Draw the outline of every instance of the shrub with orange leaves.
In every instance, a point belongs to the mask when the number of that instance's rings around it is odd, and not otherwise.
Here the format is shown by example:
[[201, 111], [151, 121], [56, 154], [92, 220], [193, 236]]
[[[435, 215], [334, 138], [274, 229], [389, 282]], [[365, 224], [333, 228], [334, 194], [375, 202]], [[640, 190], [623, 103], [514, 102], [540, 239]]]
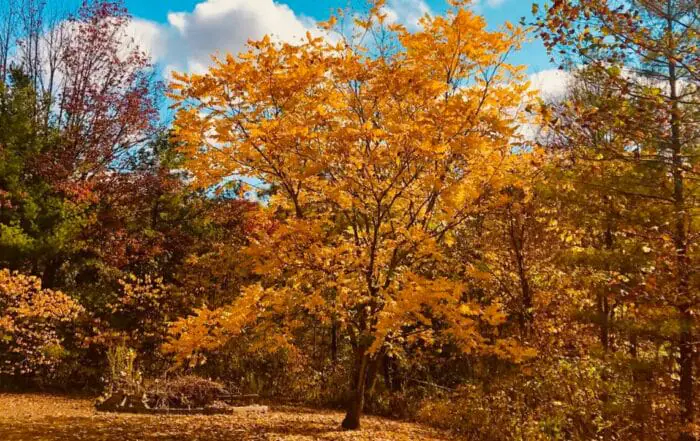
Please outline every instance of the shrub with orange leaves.
[[64, 345], [64, 332], [69, 325], [77, 320], [84, 308], [63, 292], [41, 288], [41, 279], [0, 268], [0, 375], [21, 376], [49, 376], [54, 373], [61, 359], [67, 354]]

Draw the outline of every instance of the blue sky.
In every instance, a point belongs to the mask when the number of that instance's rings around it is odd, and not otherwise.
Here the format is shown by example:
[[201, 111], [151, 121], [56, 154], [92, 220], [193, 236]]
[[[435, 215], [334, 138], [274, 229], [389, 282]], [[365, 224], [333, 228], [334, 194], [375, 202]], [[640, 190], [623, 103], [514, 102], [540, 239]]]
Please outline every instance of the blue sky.
[[[249, 38], [259, 38], [266, 33], [276, 33], [283, 39], [288, 39], [313, 27], [314, 21], [325, 20], [333, 9], [347, 5], [349, 0], [144, 0], [125, 0], [126, 5], [136, 20], [134, 34], [141, 45], [148, 48], [158, 63], [167, 70], [194, 71], [204, 68], [210, 54], [216, 51], [238, 52]], [[496, 27], [507, 20], [517, 24], [522, 16], [530, 17], [531, 0], [477, 0], [476, 10], [485, 16], [490, 26]], [[399, 21], [410, 22], [426, 10], [438, 14], [446, 8], [445, 0], [388, 0], [388, 5]], [[535, 41], [513, 56], [511, 61], [528, 66], [528, 72], [533, 74], [553, 69], [542, 45]]]

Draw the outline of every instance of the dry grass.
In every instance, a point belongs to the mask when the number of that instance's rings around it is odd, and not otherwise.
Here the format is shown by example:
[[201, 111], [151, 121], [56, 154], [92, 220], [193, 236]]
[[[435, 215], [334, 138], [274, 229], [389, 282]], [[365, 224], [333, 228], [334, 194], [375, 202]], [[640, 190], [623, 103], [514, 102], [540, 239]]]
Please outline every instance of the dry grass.
[[337, 412], [312, 411], [307, 409], [274, 409], [265, 414], [250, 414], [203, 416], [153, 416], [99, 413], [93, 409], [93, 400], [32, 394], [0, 394], [0, 441], [63, 441], [70, 440], [93, 441], [205, 441], [251, 441], [256, 440], [277, 441], [318, 440], [341, 441], [361, 440], [412, 441], [446, 441], [450, 438], [433, 430], [418, 425], [368, 417], [363, 420], [363, 430], [355, 432], [345, 432], [338, 429], [343, 415]]

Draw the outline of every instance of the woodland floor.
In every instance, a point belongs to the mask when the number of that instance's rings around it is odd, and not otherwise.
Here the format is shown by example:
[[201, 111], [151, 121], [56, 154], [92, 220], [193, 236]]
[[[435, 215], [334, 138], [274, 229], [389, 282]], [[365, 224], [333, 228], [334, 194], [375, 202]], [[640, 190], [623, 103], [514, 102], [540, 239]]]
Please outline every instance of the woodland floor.
[[292, 408], [272, 408], [268, 413], [206, 416], [152, 416], [102, 413], [94, 410], [93, 400], [84, 398], [72, 398], [35, 394], [0, 394], [0, 441], [64, 441], [69, 440], [92, 441], [224, 441], [285, 441], [318, 440], [341, 441], [363, 440], [392, 441], [449, 441], [449, 437], [433, 430], [418, 425], [372, 417], [364, 417], [362, 431], [346, 432], [338, 429], [343, 415], [337, 412]]

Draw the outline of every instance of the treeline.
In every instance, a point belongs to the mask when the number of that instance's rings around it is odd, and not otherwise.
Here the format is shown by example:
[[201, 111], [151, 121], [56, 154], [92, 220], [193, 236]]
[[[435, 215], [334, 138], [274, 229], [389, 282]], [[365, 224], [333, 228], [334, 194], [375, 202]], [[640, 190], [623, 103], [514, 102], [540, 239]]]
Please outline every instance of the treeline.
[[[74, 386], [76, 381], [99, 387], [107, 347], [123, 340], [146, 356], [142, 367], [153, 374], [165, 366], [158, 352], [168, 321], [188, 313], [195, 305], [216, 304], [235, 297], [239, 279], [234, 266], [223, 265], [217, 275], [205, 266], [219, 249], [233, 253], [245, 240], [244, 213], [255, 205], [236, 199], [234, 193], [210, 195], [187, 188], [181, 158], [169, 140], [167, 128], [158, 121], [163, 89], [147, 56], [127, 37], [128, 13], [116, 2], [90, 2], [62, 17], [44, 2], [29, 0], [3, 2], [0, 76], [0, 265], [9, 271], [38, 277], [44, 288], [63, 291], [85, 311], [74, 321], [71, 314], [70, 332], [59, 336], [51, 325], [38, 324], [45, 313], [58, 320], [73, 310], [62, 307], [63, 296], [53, 305], [49, 297], [39, 302], [34, 282], [4, 274], [2, 316], [7, 322], [3, 342], [2, 384], [12, 387], [25, 380]], [[157, 288], [163, 284], [180, 286], [183, 294], [157, 293]], [[40, 352], [28, 357], [28, 351]]]
[[[390, 23], [379, 1], [344, 33], [334, 18], [297, 44], [256, 41], [244, 55], [223, 57], [204, 75], [178, 75], [164, 89], [147, 57], [125, 35], [130, 16], [117, 2], [95, 1], [60, 19], [35, 0], [5, 1], [0, 29], [0, 268], [0, 381], [3, 387], [98, 387], [110, 354], [132, 347], [138, 368], [148, 379], [185, 372], [218, 379], [243, 392], [317, 405], [346, 407], [345, 428], [358, 428], [364, 411], [422, 421], [453, 430], [468, 439], [696, 440], [696, 407], [698, 252], [698, 6], [693, 0], [613, 1], [571, 0], [533, 9], [536, 22], [489, 31], [484, 20], [458, 1], [443, 16], [425, 17], [415, 31]], [[521, 67], [508, 64], [506, 56], [521, 46], [532, 30], [571, 77], [565, 95], [544, 102], [527, 86]], [[158, 121], [163, 89], [178, 113], [170, 127]]]

